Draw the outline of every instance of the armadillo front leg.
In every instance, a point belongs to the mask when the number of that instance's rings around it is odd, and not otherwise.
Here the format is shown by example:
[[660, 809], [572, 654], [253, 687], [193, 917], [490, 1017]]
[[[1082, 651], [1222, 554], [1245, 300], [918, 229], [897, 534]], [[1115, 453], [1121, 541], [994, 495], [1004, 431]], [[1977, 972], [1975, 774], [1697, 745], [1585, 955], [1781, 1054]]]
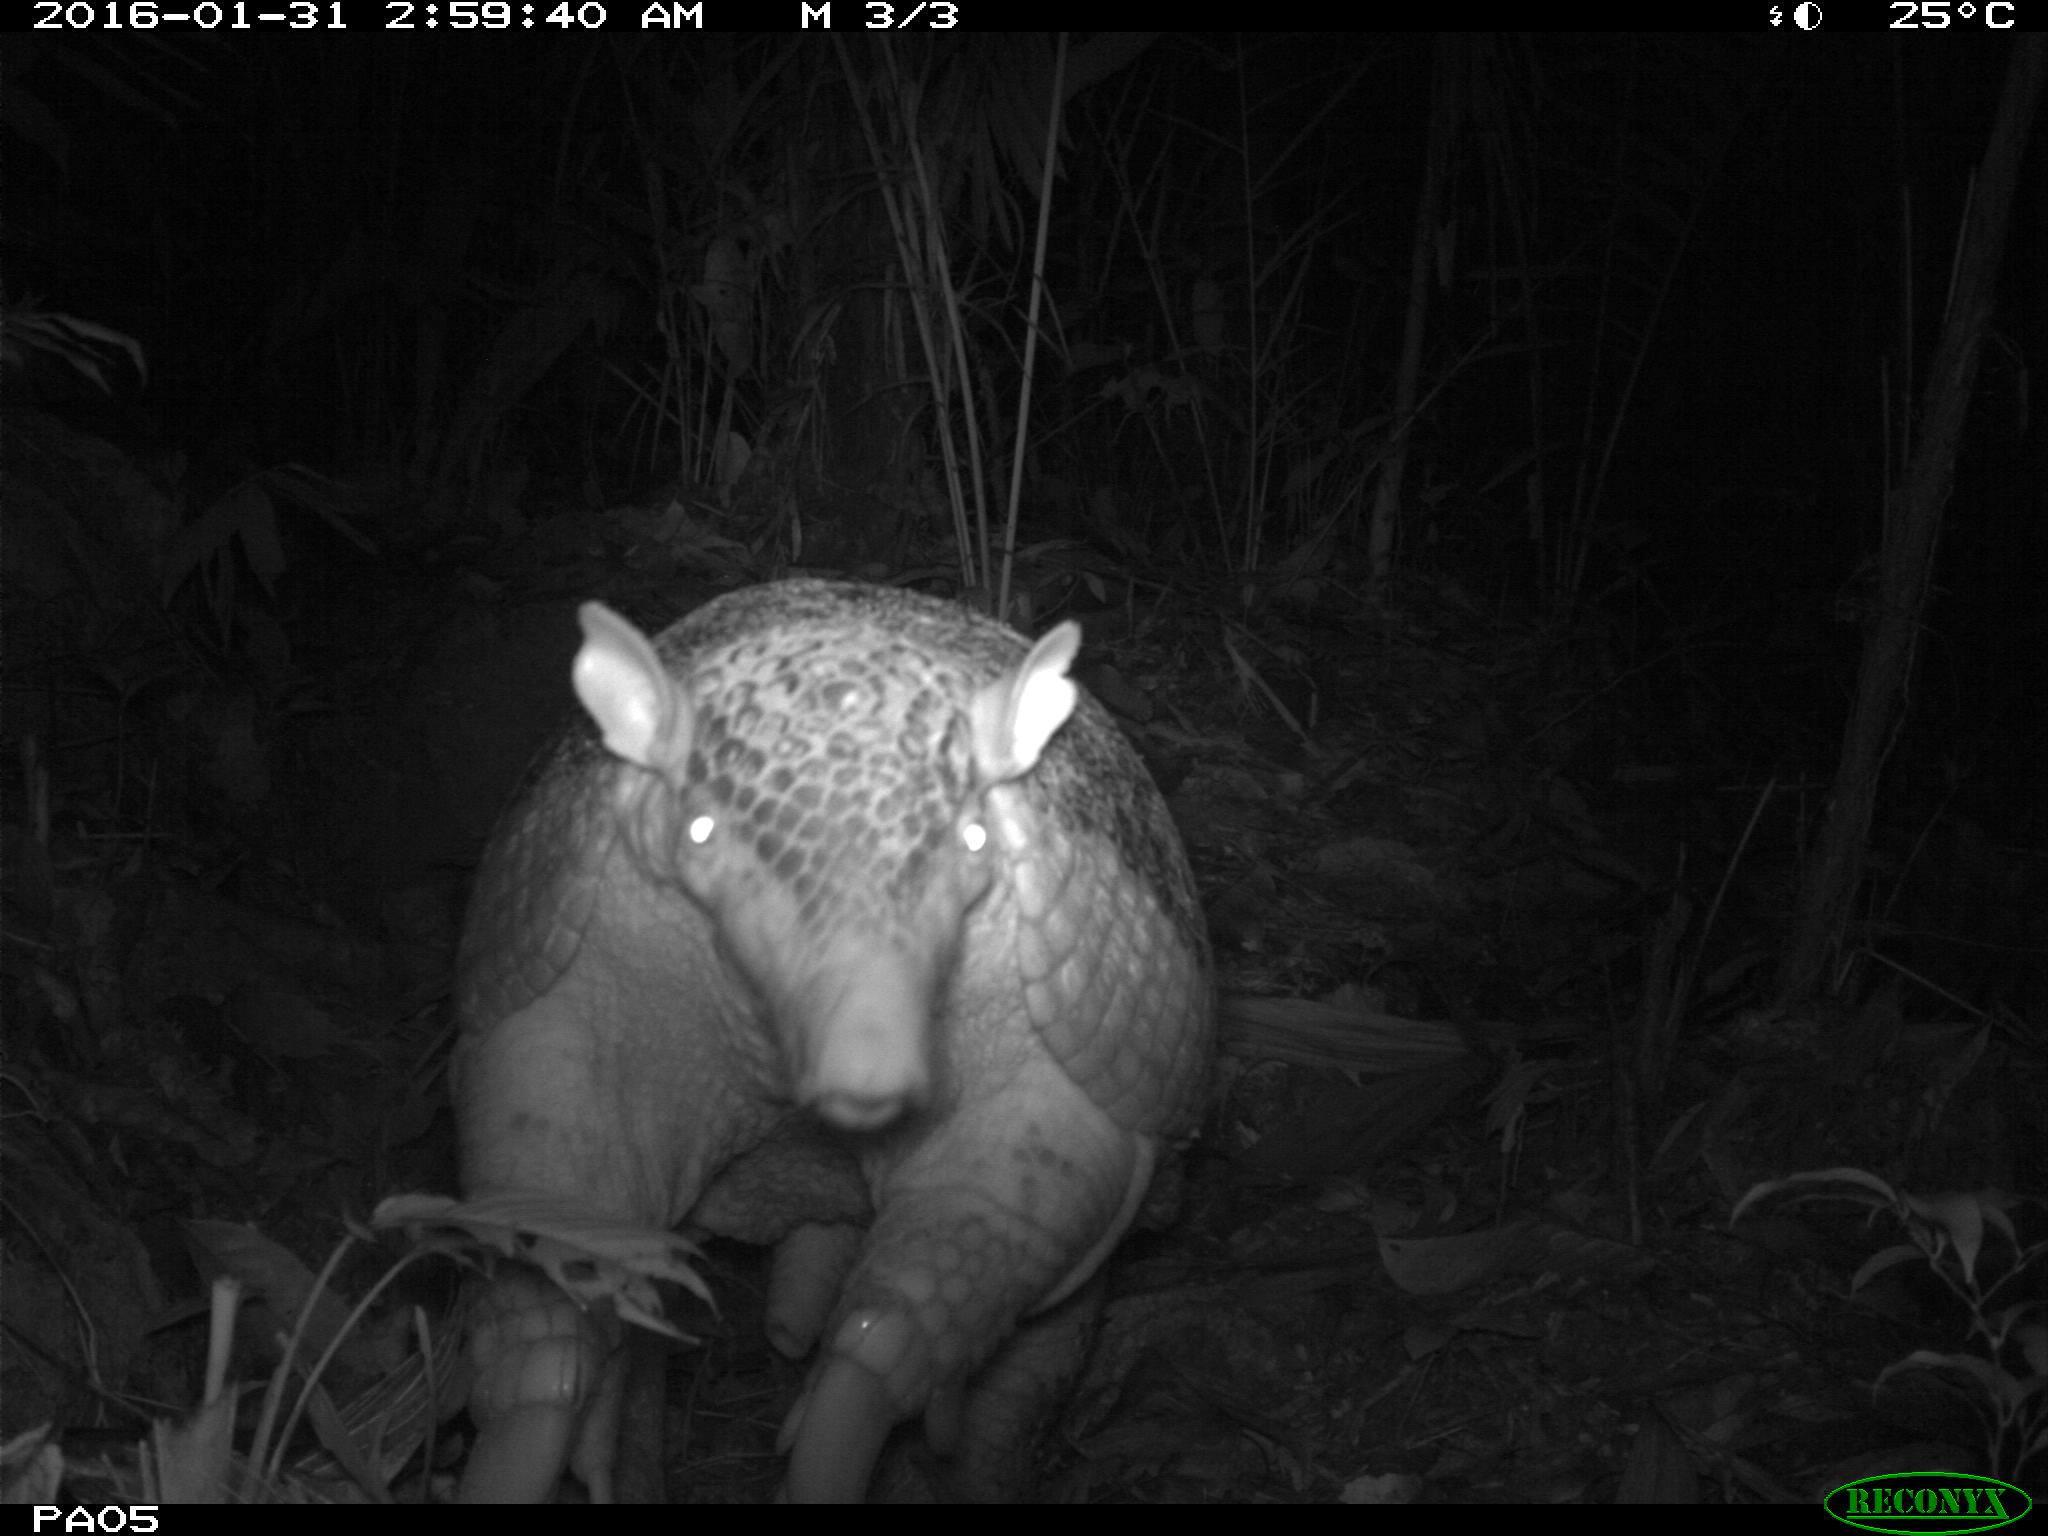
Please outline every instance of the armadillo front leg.
[[517, 1268], [497, 1278], [480, 1297], [471, 1327], [470, 1350], [476, 1373], [470, 1404], [479, 1435], [463, 1473], [461, 1502], [532, 1503], [549, 1501], [566, 1463], [584, 1483], [594, 1504], [612, 1502], [612, 1474], [619, 1404], [625, 1381], [625, 1357], [616, 1320], [585, 1312], [540, 1274]]
[[1029, 1487], [1035, 1434], [1051, 1417], [1083, 1369], [1101, 1312], [1107, 1287], [1099, 1270], [1079, 1291], [1045, 1313], [1028, 1321], [978, 1377], [965, 1402], [960, 1448], [949, 1476], [949, 1491], [962, 1502], [1011, 1502]]
[[880, 1176], [875, 1195], [878, 1216], [826, 1333], [826, 1353], [783, 1434], [791, 1455], [785, 1494], [795, 1502], [832, 1502], [859, 1499], [890, 1426], [936, 1405], [941, 1430], [970, 1377], [1024, 1315], [1057, 1302], [1086, 1280], [1133, 1217], [1151, 1176], [1155, 1153], [1150, 1139], [1117, 1126], [1046, 1058], [1023, 1059], [999, 1096], [947, 1121]]
[[[691, 1074], [619, 998], [666, 993], [613, 953], [600, 930], [549, 990], [494, 1024], [465, 1036], [454, 1063], [466, 1182], [472, 1196], [514, 1191], [552, 1195], [596, 1220], [660, 1227], [676, 1219], [675, 1205], [695, 1188], [704, 1144], [718, 1132], [725, 1096], [709, 1089], [685, 1127], [673, 1111], [678, 1088]], [[634, 1353], [616, 1319], [602, 1308], [585, 1311], [539, 1274], [514, 1267], [495, 1279], [482, 1297], [469, 1348], [476, 1372], [470, 1403], [478, 1437], [460, 1488], [464, 1502], [537, 1502], [550, 1498], [565, 1467], [583, 1481], [594, 1503], [611, 1500], [619, 1407]], [[681, 938], [671, 949], [691, 954]]]

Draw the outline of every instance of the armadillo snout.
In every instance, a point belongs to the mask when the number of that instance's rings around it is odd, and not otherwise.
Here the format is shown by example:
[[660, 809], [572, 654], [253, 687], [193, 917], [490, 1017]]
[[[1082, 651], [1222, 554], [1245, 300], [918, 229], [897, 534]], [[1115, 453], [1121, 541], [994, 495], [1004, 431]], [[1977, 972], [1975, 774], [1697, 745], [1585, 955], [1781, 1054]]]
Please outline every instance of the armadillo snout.
[[830, 1007], [799, 1025], [805, 1062], [798, 1073], [797, 1097], [830, 1124], [852, 1132], [880, 1129], [924, 1103], [931, 1093], [931, 1074], [924, 1016], [931, 1003], [898, 957], [879, 950], [871, 955]]
[[824, 1091], [809, 1099], [808, 1106], [823, 1119], [841, 1129], [858, 1132], [882, 1129], [922, 1102], [924, 1095], [885, 1093], [866, 1094], [856, 1091]]

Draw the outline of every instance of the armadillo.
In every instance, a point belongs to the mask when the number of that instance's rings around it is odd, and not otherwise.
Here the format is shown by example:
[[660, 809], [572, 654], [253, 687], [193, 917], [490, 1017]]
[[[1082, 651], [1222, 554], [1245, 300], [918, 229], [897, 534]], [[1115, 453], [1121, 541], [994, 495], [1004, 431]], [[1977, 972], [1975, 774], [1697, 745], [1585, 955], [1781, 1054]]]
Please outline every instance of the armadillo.
[[[1213, 1041], [1208, 951], [1191, 875], [1165, 804], [1118, 728], [1067, 676], [1081, 636], [1064, 623], [1034, 643], [964, 607], [894, 588], [796, 579], [724, 594], [650, 640], [609, 608], [585, 603], [572, 685], [590, 719], [555, 748], [495, 832], [479, 874], [459, 960], [455, 1084], [464, 1184], [471, 1195], [535, 1191], [626, 1223], [695, 1226], [783, 1247], [769, 1291], [770, 1337], [787, 1351], [820, 1350], [784, 1432], [786, 1499], [858, 1500], [892, 1427], [919, 1414], [940, 1450], [954, 1448], [986, 1363], [1025, 1324], [1082, 1288], [1138, 1213], [1161, 1157], [1192, 1129]], [[545, 1499], [570, 1463], [598, 1498], [606, 1496], [622, 1369], [616, 1321], [583, 1314], [515, 1270], [490, 1298], [495, 1324], [473, 1331], [478, 1435], [461, 1492], [473, 1499]]]

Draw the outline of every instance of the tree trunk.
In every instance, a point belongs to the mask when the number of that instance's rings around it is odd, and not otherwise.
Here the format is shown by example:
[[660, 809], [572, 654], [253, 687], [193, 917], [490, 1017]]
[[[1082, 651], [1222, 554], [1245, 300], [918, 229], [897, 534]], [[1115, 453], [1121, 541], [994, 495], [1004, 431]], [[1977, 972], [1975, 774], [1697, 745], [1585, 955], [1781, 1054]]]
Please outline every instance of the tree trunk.
[[1992, 310], [2013, 197], [2048, 54], [2048, 37], [2016, 35], [1998, 114], [1965, 218], [1952, 298], [1922, 399], [1923, 434], [1885, 511], [1877, 610], [1866, 622], [1866, 642], [1834, 786], [1815, 854], [1803, 879], [1791, 941], [1781, 957], [1775, 988], [1780, 1007], [1811, 993], [1832, 956], [1863, 871], [1867, 838], [1882, 770], [1903, 716], [1941, 520], [1952, 485], [1954, 460], [1977, 369], [1982, 336]]

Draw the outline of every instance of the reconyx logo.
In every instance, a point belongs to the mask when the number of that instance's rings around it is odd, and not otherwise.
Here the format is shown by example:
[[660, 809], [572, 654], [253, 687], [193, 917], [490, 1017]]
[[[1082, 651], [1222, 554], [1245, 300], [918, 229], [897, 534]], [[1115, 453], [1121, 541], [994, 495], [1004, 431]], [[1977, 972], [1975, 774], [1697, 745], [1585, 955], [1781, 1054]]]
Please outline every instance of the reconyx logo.
[[1865, 1531], [1885, 1533], [1940, 1533], [1945, 1536], [1992, 1530], [2018, 1520], [2031, 1509], [2032, 1499], [2024, 1490], [1998, 1479], [1934, 1471], [1876, 1475], [1842, 1485], [1826, 1495], [1822, 1506], [1842, 1523]]

